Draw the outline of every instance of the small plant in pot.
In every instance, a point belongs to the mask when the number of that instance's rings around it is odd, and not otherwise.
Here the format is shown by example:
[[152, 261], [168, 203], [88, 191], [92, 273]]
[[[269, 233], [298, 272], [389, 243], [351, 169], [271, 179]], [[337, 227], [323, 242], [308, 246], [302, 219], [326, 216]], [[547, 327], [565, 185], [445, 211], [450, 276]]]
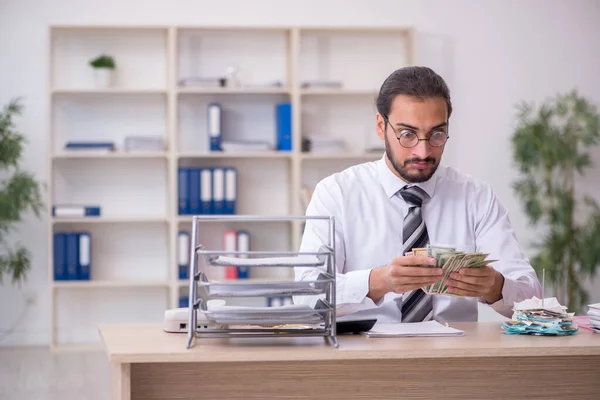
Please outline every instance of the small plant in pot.
[[94, 74], [96, 86], [103, 88], [111, 86], [113, 82], [113, 75], [116, 65], [113, 56], [102, 54], [90, 61], [90, 65], [94, 68]]

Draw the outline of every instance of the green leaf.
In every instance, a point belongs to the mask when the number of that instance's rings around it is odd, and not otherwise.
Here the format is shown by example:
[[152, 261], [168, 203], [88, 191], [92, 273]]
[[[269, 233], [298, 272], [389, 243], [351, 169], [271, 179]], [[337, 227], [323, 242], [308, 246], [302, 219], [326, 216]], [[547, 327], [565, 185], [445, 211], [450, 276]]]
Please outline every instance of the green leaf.
[[9, 250], [7, 254], [5, 255], [0, 254], [0, 283], [3, 283], [5, 276], [3, 275], [9, 275], [13, 284], [17, 283], [18, 284], [23, 283], [26, 279], [26, 273], [31, 269], [30, 260], [30, 253], [25, 247], [19, 247], [15, 251]]

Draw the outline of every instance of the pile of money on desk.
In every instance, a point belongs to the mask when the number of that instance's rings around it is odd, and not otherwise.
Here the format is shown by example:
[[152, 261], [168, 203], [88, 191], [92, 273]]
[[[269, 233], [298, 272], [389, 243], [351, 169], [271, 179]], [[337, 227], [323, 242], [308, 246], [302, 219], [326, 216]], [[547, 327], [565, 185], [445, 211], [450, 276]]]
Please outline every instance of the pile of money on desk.
[[587, 314], [592, 328], [596, 333], [600, 333], [600, 303], [594, 303], [596, 304], [591, 304], [587, 307], [589, 307]]
[[533, 298], [514, 304], [512, 319], [503, 323], [502, 328], [503, 332], [507, 334], [523, 334], [543, 336], [559, 336], [575, 334], [579, 330], [578, 326], [571, 321], [575, 313], [566, 313], [567, 307], [561, 305], [556, 298], [540, 299], [533, 297]]
[[499, 260], [487, 260], [489, 254], [476, 252], [466, 253], [459, 251], [452, 247], [445, 247], [429, 245], [425, 248], [413, 248], [411, 252], [407, 252], [406, 255], [422, 256], [431, 257], [436, 259], [436, 267], [441, 267], [443, 272], [442, 278], [434, 284], [424, 287], [423, 290], [428, 294], [438, 294], [450, 296], [464, 297], [448, 292], [448, 285], [444, 284], [452, 272], [457, 272], [463, 268], [478, 268]]

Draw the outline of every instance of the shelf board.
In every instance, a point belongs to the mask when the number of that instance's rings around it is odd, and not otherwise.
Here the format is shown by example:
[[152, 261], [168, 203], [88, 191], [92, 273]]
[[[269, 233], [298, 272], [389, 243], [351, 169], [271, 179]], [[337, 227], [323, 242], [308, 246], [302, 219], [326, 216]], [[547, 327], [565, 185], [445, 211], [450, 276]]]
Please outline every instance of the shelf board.
[[379, 93], [377, 89], [348, 89], [340, 88], [342, 89], [330, 88], [324, 88], [320, 89], [301, 89], [300, 93], [304, 96], [309, 96], [313, 95], [318, 96], [375, 96]]
[[342, 159], [361, 160], [376, 160], [382, 157], [382, 152], [375, 152], [353, 153], [346, 153], [342, 152], [338, 153], [325, 153], [327, 152], [320, 153], [304, 153], [300, 156], [302, 160], [338, 160]]
[[290, 89], [283, 87], [271, 87], [267, 86], [263, 87], [259, 86], [245, 87], [225, 87], [221, 88], [217, 87], [197, 87], [190, 86], [186, 87], [178, 87], [178, 93], [183, 94], [290, 94]]
[[72, 89], [53, 89], [52, 92], [53, 95], [59, 95], [63, 96], [74, 95], [85, 95], [108, 94], [165, 94], [167, 93], [166, 89], [138, 88], [74, 88]]
[[91, 216], [89, 217], [70, 218], [62, 217], [52, 217], [52, 224], [70, 223], [80, 223], [84, 224], [91, 223], [95, 224], [110, 223], [163, 223], [167, 222], [167, 217], [142, 216], [138, 216], [106, 217], [102, 216], [96, 217]]
[[83, 158], [88, 159], [94, 159], [98, 158], [105, 159], [138, 159], [142, 158], [146, 159], [150, 158], [163, 159], [167, 157], [167, 152], [150, 152], [146, 151], [124, 152], [121, 151], [111, 152], [89, 151], [83, 150], [76, 150], [72, 151], [61, 151], [53, 154], [52, 159], [79, 159]]
[[182, 152], [178, 154], [178, 158], [260, 158], [291, 158], [293, 153], [286, 151], [260, 151], [256, 152]]
[[52, 286], [56, 288], [119, 288], [152, 287], [168, 287], [170, 282], [164, 281], [137, 281], [115, 280], [91, 280], [87, 281], [83, 280], [73, 280], [71, 281], [53, 281]]

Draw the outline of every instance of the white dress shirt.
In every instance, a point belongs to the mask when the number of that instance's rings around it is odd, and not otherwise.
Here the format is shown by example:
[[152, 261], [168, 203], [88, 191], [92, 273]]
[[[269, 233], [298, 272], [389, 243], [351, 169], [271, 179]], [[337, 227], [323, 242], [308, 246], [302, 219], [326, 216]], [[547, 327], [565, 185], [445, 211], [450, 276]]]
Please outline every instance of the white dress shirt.
[[[352, 318], [377, 318], [382, 322], [401, 322], [401, 311], [396, 300], [403, 294], [389, 293], [376, 304], [368, 297], [370, 269], [386, 265], [395, 257], [403, 255], [403, 221], [408, 212], [408, 205], [397, 192], [407, 184], [391, 171], [383, 159], [357, 165], [327, 177], [318, 183], [306, 211], [306, 215], [334, 216], [335, 220], [336, 293], [337, 317], [352, 314]], [[452, 246], [461, 251], [490, 253], [489, 258], [500, 260], [490, 265], [504, 275], [503, 298], [490, 306], [504, 316], [511, 317], [513, 303], [535, 296], [541, 297], [541, 286], [536, 274], [518, 243], [507, 212], [488, 184], [461, 173], [450, 167], [440, 165], [430, 181], [416, 184], [430, 195], [423, 201], [422, 212], [431, 244]], [[443, 323], [455, 321], [476, 321], [478, 317], [478, 301], [485, 303], [483, 299], [433, 295], [433, 319]], [[318, 251], [320, 246], [328, 243], [328, 220], [308, 220], [304, 231], [300, 251]], [[313, 268], [295, 267], [295, 280], [311, 280], [316, 278], [320, 271]], [[294, 296], [295, 303], [314, 305], [317, 296]]]

